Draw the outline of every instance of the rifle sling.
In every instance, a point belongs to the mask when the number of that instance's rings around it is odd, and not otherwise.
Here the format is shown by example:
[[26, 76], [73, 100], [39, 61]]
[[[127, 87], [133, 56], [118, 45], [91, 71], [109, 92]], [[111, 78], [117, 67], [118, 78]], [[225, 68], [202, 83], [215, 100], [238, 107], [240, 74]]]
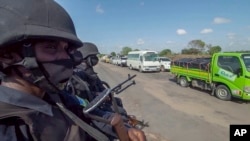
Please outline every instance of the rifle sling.
[[76, 124], [85, 131], [92, 137], [96, 139], [98, 141], [110, 141], [108, 137], [102, 133], [85, 122], [78, 117], [73, 113], [63, 106], [59, 97], [59, 95], [55, 94], [51, 94], [50, 96], [52, 99], [63, 113], [68, 116], [71, 120], [75, 122], [75, 124]]
[[81, 128], [85, 131], [91, 136], [97, 140], [100, 141], [109, 141], [109, 139], [102, 133], [96, 129], [92, 127], [80, 119], [74, 114], [63, 106], [62, 104], [58, 103], [56, 103], [62, 112], [63, 112], [73, 121]]

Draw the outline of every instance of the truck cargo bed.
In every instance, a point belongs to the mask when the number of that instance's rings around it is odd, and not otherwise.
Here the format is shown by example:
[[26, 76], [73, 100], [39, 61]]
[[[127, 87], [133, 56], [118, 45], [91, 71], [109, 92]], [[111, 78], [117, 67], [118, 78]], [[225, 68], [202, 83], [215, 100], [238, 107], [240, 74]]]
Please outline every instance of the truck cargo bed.
[[171, 73], [172, 73], [179, 76], [187, 76], [191, 78], [199, 79], [207, 81], [210, 81], [210, 64], [211, 58], [197, 58], [193, 59], [189, 58], [184, 58], [179, 60], [173, 61], [171, 63]]

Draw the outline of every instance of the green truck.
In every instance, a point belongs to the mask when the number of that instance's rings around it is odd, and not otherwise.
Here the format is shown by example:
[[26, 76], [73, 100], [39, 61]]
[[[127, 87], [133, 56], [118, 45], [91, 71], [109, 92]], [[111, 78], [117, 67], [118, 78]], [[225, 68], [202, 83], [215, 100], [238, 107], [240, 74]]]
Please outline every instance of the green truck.
[[184, 87], [188, 87], [189, 86], [193, 87], [197, 87], [203, 90], [207, 90], [211, 91], [211, 95], [215, 95], [218, 98], [222, 100], [231, 100], [233, 97], [249, 101], [250, 99], [250, 53], [215, 53], [212, 57], [206, 58], [194, 58], [196, 59], [185, 58], [174, 61], [171, 62], [171, 66], [170, 73], [175, 74], [177, 83]]

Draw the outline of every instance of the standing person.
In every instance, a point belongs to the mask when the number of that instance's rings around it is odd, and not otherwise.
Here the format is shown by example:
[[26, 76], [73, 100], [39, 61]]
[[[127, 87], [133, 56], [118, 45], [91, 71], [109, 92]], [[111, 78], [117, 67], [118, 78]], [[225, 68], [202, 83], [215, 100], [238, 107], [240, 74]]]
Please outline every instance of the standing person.
[[[0, 0], [0, 68], [1, 74], [0, 97], [0, 135], [1, 141], [28, 141], [32, 140], [51, 141], [80, 141], [103, 140], [108, 140], [104, 135], [87, 124], [88, 120], [82, 121], [86, 117], [80, 112], [73, 113], [64, 106], [65, 102], [61, 95], [60, 88], [69, 78], [73, 72], [73, 62], [70, 56], [70, 52], [76, 47], [82, 46], [82, 43], [76, 35], [74, 25], [71, 18], [65, 10], [53, 0]], [[139, 130], [132, 129], [127, 132], [131, 141], [135, 140], [144, 141], [145, 137], [144, 133]]]

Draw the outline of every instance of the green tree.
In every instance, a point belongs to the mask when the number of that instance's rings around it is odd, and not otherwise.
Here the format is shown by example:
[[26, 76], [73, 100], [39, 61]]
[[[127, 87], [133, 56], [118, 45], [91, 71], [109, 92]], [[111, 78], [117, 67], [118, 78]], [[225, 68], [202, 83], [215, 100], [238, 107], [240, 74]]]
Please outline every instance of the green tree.
[[115, 52], [111, 52], [111, 56], [114, 56], [112, 57], [116, 56], [116, 53]]
[[119, 54], [123, 55], [127, 55], [128, 53], [129, 52], [133, 50], [129, 47], [123, 47], [121, 53]]
[[106, 54], [98, 54], [97, 56], [100, 58], [104, 56]]
[[141, 51], [139, 49], [135, 49], [132, 51]]
[[159, 56], [164, 56], [169, 55], [173, 52], [169, 49], [166, 49], [162, 50], [159, 54]]
[[210, 55], [214, 55], [213, 54], [221, 51], [221, 47], [219, 46], [212, 46], [214, 47], [209, 47], [208, 52]]
[[185, 48], [183, 49], [182, 49], [181, 53], [184, 54], [197, 54], [201, 53], [200, 50], [199, 50], [196, 48]]
[[205, 42], [204, 42], [201, 40], [193, 40], [189, 42], [188, 45], [189, 48], [194, 48], [190, 50], [197, 51], [194, 49], [197, 49], [199, 53], [203, 53], [205, 50], [205, 44], [206, 46]]
[[189, 49], [185, 48], [181, 50], [181, 54], [188, 54], [188, 50]]

